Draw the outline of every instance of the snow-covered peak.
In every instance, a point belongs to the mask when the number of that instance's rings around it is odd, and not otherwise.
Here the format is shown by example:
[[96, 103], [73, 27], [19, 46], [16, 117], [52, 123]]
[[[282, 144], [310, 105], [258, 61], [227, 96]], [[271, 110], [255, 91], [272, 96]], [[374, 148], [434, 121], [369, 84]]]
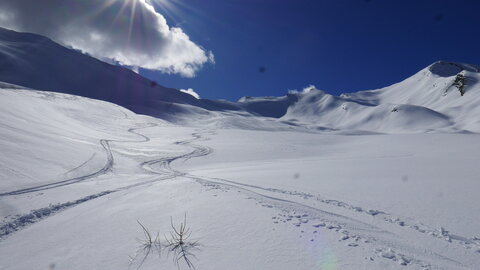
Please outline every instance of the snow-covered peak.
[[297, 102], [289, 108], [286, 114], [282, 119], [291, 120], [337, 129], [359, 129], [380, 132], [410, 132], [441, 131], [455, 132], [465, 130], [479, 132], [480, 128], [480, 121], [473, 115], [480, 115], [480, 78], [479, 67], [475, 65], [439, 61], [430, 65], [403, 81], [381, 89], [369, 90], [343, 94], [338, 97], [316, 90], [296, 92], [299, 98]]

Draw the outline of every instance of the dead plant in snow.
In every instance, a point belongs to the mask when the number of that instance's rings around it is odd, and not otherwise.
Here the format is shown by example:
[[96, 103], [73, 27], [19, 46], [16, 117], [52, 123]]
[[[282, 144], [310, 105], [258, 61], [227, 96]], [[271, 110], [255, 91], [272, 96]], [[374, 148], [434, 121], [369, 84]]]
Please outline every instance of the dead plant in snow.
[[187, 266], [191, 269], [195, 269], [195, 268], [190, 258], [196, 258], [192, 251], [199, 247], [198, 241], [193, 241], [195, 242], [188, 241], [191, 235], [191, 229], [187, 225], [187, 219], [185, 213], [184, 221], [178, 226], [173, 225], [173, 219], [171, 216], [171, 227], [174, 231], [170, 232], [170, 237], [166, 237], [168, 251], [174, 254], [174, 260], [178, 268], [180, 261], [184, 261]]
[[143, 257], [137, 269], [139, 269], [143, 264], [149, 255], [155, 250], [157, 250], [160, 254], [161, 248], [161, 246], [159, 234], [158, 232], [154, 239], [151, 233], [150, 232], [141, 222], [137, 220], [137, 222], [141, 227], [145, 238], [139, 239], [136, 240], [140, 243], [140, 246], [134, 256], [130, 256], [130, 265], [132, 265], [140, 254], [143, 254]]

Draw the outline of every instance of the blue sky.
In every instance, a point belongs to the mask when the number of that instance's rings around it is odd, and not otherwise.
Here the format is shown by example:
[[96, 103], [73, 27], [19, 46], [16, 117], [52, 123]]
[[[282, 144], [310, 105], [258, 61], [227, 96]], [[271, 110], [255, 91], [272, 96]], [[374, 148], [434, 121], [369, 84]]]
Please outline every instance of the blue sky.
[[334, 1], [304, 0], [171, 0], [172, 9], [164, 10], [160, 5], [156, 6], [157, 11], [165, 16], [170, 25], [181, 27], [193, 41], [214, 53], [216, 64], [208, 64], [193, 78], [184, 78], [178, 75], [168, 75], [152, 71], [141, 70], [141, 74], [157, 81], [165, 86], [179, 88], [193, 88], [202, 98], [236, 100], [243, 96], [283, 95], [290, 89], [300, 89], [311, 84], [332, 94], [380, 88], [402, 80], [436, 60], [444, 60], [480, 64], [480, 32], [479, 25], [480, 1], [470, 0], [440, 1], [414, 0], [396, 1], [364, 0], [338, 0]]

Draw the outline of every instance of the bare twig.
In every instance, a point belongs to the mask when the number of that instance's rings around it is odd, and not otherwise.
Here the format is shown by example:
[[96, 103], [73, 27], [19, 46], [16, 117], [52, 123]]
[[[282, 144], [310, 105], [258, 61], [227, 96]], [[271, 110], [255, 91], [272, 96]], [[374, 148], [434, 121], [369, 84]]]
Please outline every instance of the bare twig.
[[184, 220], [176, 227], [173, 222], [172, 216], [170, 220], [172, 230], [169, 234], [169, 237], [165, 236], [166, 243], [162, 246], [160, 242], [159, 234], [153, 237], [148, 228], [144, 226], [138, 219], [137, 222], [140, 226], [144, 235], [143, 239], [136, 239], [141, 244], [137, 251], [133, 256], [129, 256], [130, 260], [130, 267], [141, 254], [142, 258], [139, 263], [137, 270], [143, 265], [147, 258], [154, 250], [158, 250], [160, 255], [162, 248], [166, 248], [169, 253], [174, 253], [174, 262], [180, 270], [180, 262], [184, 262], [190, 270], [195, 268], [191, 258], [196, 258], [192, 251], [199, 248], [198, 241], [189, 241], [192, 231], [187, 225], [187, 217], [185, 213]]
[[137, 239], [137, 240], [140, 244], [140, 246], [134, 256], [129, 256], [130, 260], [130, 265], [132, 265], [136, 260], [140, 253], [143, 253], [143, 257], [137, 269], [141, 269], [140, 268], [146, 260], [149, 255], [153, 252], [152, 248], [156, 249], [160, 252], [161, 251], [161, 247], [160, 238], [158, 232], [155, 238], [153, 238], [151, 233], [150, 232], [141, 222], [137, 220], [137, 222], [141, 227], [144, 234], [144, 239]]
[[191, 235], [191, 229], [187, 225], [187, 219], [185, 213], [184, 221], [180, 225], [176, 227], [173, 223], [173, 219], [171, 217], [171, 226], [174, 232], [170, 232], [170, 238], [165, 237], [168, 244], [169, 252], [174, 252], [174, 260], [179, 268], [179, 262], [183, 260], [187, 266], [191, 269], [195, 269], [194, 265], [190, 259], [191, 257], [196, 258], [194, 254], [190, 250], [197, 248], [199, 245], [197, 241], [193, 242], [188, 241]]

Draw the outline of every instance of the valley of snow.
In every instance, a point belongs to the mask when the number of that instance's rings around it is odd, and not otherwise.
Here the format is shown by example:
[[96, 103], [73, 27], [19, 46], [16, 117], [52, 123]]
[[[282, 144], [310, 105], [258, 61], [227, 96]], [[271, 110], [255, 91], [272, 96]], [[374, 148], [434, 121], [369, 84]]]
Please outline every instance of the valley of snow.
[[[139, 221], [154, 234], [159, 233], [161, 244], [172, 230], [170, 222], [180, 223], [186, 213], [192, 241], [198, 241], [199, 246], [191, 250], [191, 259], [196, 269], [474, 269], [480, 264], [480, 209], [478, 195], [480, 169], [478, 165], [479, 136], [473, 133], [367, 134], [363, 132], [342, 134], [332, 131], [307, 132], [304, 128], [282, 131], [282, 125], [276, 130], [247, 130], [218, 128], [213, 124], [201, 127], [176, 125], [156, 118], [138, 115], [115, 104], [65, 94], [30, 90], [4, 84], [0, 92], [1, 175], [0, 190], [0, 213], [3, 220], [0, 231], [0, 269], [177, 269], [175, 254], [153, 251], [146, 258], [137, 240], [144, 238]], [[258, 117], [256, 121], [273, 122], [268, 118]], [[178, 268], [189, 269], [180, 259]], [[224, 121], [235, 121], [226, 116]]]
[[[473, 65], [438, 61], [403, 81], [388, 87], [333, 96], [312, 86], [300, 91], [291, 91], [283, 97], [245, 97], [236, 102], [200, 99], [174, 89], [164, 87], [127, 69], [105, 63], [36, 35], [0, 29], [0, 270], [63, 269], [197, 269], [202, 270], [249, 269], [355, 269], [480, 269], [480, 165], [480, 68]], [[192, 235], [182, 242], [183, 252], [172, 250], [172, 236], [185, 218]], [[156, 240], [147, 245], [142, 225]]]

